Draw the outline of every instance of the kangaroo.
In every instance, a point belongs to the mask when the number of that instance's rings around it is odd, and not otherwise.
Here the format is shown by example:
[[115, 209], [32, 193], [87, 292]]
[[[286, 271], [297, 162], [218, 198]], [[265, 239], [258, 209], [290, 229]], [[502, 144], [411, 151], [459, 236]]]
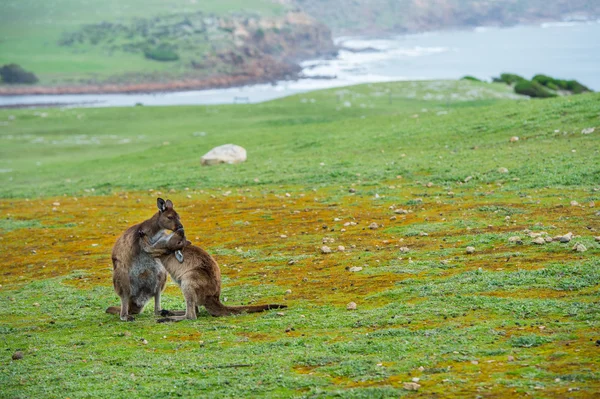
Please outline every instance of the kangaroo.
[[219, 266], [213, 257], [200, 247], [194, 246], [185, 238], [184, 229], [180, 229], [166, 236], [160, 232], [151, 238], [142, 231], [138, 232], [140, 244], [143, 251], [159, 259], [175, 282], [179, 285], [186, 300], [186, 310], [184, 315], [176, 315], [158, 320], [158, 322], [179, 321], [187, 319], [193, 320], [197, 319], [198, 306], [203, 305], [212, 316], [223, 316], [235, 314], [260, 312], [272, 309], [286, 308], [286, 305], [272, 304], [248, 306], [226, 306], [220, 302], [221, 282], [221, 275]]
[[[112, 251], [113, 273], [113, 283], [115, 291], [121, 300], [121, 307], [110, 307], [106, 309], [106, 313], [119, 314], [122, 321], [134, 321], [133, 315], [141, 313], [147, 302], [154, 296], [154, 314], [161, 315], [161, 292], [165, 289], [167, 274], [162, 265], [153, 257], [140, 249], [139, 231], [152, 236], [161, 231], [183, 229], [179, 216], [175, 210], [171, 201], [157, 198], [158, 212], [151, 218], [139, 224], [129, 227], [117, 240]], [[163, 315], [170, 314], [167, 310]]]

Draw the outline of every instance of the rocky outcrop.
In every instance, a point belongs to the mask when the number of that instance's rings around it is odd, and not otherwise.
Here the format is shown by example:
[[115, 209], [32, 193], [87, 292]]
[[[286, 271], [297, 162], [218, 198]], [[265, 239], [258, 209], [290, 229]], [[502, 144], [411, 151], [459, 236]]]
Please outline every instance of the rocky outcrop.
[[237, 145], [231, 144], [225, 144], [212, 149], [207, 153], [201, 157], [201, 164], [206, 166], [224, 163], [232, 164], [245, 162], [247, 158], [247, 154], [246, 150], [242, 147]]

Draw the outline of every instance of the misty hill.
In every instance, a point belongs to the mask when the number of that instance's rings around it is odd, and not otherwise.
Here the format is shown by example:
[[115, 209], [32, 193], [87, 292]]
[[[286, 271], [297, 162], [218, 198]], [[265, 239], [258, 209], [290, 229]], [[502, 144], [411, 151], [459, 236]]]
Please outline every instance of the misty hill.
[[337, 34], [384, 33], [388, 32], [401, 33], [464, 27], [487, 26], [503, 26], [544, 21], [559, 21], [565, 19], [586, 19], [600, 16], [600, 1], [592, 0], [423, 0], [294, 0], [295, 4], [304, 11], [327, 24]]

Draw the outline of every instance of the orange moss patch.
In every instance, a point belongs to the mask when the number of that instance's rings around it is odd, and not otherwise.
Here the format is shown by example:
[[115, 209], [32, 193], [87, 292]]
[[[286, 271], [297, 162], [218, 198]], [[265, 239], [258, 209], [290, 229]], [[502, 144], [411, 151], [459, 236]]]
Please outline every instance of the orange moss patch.
[[[541, 268], [546, 262], [574, 260], [582, 256], [567, 249], [551, 252], [529, 245], [514, 246], [501, 242], [468, 257], [462, 252], [466, 242], [482, 233], [504, 234], [530, 228], [538, 222], [556, 227], [549, 234], [572, 231], [579, 235], [587, 232], [584, 223], [588, 208], [563, 206], [555, 193], [547, 192], [543, 205], [523, 202], [523, 198], [507, 195], [505, 200], [491, 200], [468, 189], [457, 190], [455, 199], [434, 194], [415, 205], [405, 205], [405, 199], [413, 198], [411, 188], [399, 188], [385, 199], [349, 194], [345, 190], [325, 189], [315, 192], [294, 187], [280, 188], [253, 187], [234, 191], [189, 192], [158, 195], [173, 199], [191, 241], [215, 255], [230, 286], [269, 284], [292, 290], [287, 299], [342, 305], [392, 287], [400, 280], [416, 275], [376, 270], [395, 259], [413, 257], [423, 260], [431, 260], [436, 251], [452, 250], [459, 255], [438, 255], [437, 260], [449, 258], [464, 265], [442, 270], [433, 278], [444, 277], [481, 267], [488, 270], [503, 270]], [[0, 277], [0, 284], [9, 287], [35, 280], [64, 275], [79, 270], [84, 273], [66, 283], [83, 288], [99, 285], [111, 286], [112, 265], [110, 257], [112, 246], [120, 234], [128, 227], [150, 217], [155, 211], [156, 192], [146, 193], [128, 193], [80, 198], [62, 197], [38, 200], [8, 200], [0, 204], [3, 216], [18, 220], [38, 220], [42, 227], [0, 231], [0, 243], [5, 260]], [[428, 236], [405, 236], [385, 231], [390, 227], [411, 227], [416, 223], [446, 223]], [[503, 216], [478, 210], [489, 205], [517, 207], [520, 212], [507, 222]], [[471, 229], [456, 226], [460, 221], [491, 226]], [[501, 253], [520, 251], [521, 256], [502, 259]], [[412, 211], [407, 215], [395, 215], [393, 208], [404, 208]], [[369, 273], [347, 271], [354, 265], [369, 269]], [[320, 247], [328, 245], [334, 253], [322, 255]], [[412, 249], [407, 255], [398, 251], [403, 245]], [[373, 221], [382, 227], [373, 230], [368, 227]], [[171, 285], [167, 292], [174, 294], [179, 290]], [[443, 242], [443, 238], [457, 238], [454, 242]]]

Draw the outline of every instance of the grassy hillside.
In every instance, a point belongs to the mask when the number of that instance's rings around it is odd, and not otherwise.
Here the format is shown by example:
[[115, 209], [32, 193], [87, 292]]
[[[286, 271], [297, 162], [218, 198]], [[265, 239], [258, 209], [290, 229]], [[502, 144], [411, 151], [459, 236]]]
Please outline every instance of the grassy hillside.
[[[38, 75], [42, 85], [69, 85], [103, 83], [124, 83], [191, 78], [201, 78], [245, 72], [256, 68], [251, 61], [257, 58], [272, 57], [272, 65], [291, 55], [304, 56], [307, 51], [316, 54], [329, 37], [311, 38], [320, 33], [321, 25], [311, 26], [311, 22], [287, 17], [288, 8], [269, 0], [183, 1], [87, 1], [57, 0], [48, 2], [10, 1], [3, 2], [3, 11], [0, 16], [0, 64], [16, 63]], [[179, 57], [172, 62], [161, 62], [144, 55], [165, 48]], [[307, 37], [311, 45], [297, 44], [300, 38], [295, 36]], [[280, 35], [273, 34], [273, 29], [281, 29]], [[271, 79], [278, 75], [271, 72]]]
[[[540, 100], [514, 99], [508, 85], [439, 81], [374, 84], [310, 93], [256, 105], [90, 109], [0, 110], [0, 244], [4, 262], [0, 280], [0, 382], [2, 397], [299, 397], [593, 397], [600, 389], [598, 283], [600, 276], [600, 231], [599, 93]], [[173, 199], [190, 239], [218, 258], [223, 274], [223, 296], [227, 304], [285, 303], [290, 307], [282, 311], [213, 319], [203, 309], [198, 320], [160, 325], [148, 309], [132, 323], [123, 323], [103, 309], [118, 302], [111, 285], [110, 247], [125, 228], [154, 214], [156, 195]], [[200, 156], [218, 144], [237, 143], [249, 150], [246, 164], [200, 167]], [[184, 308], [180, 290], [170, 282], [162, 301], [166, 309]], [[549, 238], [573, 232], [571, 243], [533, 244], [535, 237]], [[10, 360], [17, 350], [23, 353], [22, 360]], [[357, 310], [346, 310], [349, 301], [357, 303]], [[573, 251], [574, 244], [586, 246], [584, 252]], [[332, 253], [322, 254], [322, 245], [330, 246]]]

